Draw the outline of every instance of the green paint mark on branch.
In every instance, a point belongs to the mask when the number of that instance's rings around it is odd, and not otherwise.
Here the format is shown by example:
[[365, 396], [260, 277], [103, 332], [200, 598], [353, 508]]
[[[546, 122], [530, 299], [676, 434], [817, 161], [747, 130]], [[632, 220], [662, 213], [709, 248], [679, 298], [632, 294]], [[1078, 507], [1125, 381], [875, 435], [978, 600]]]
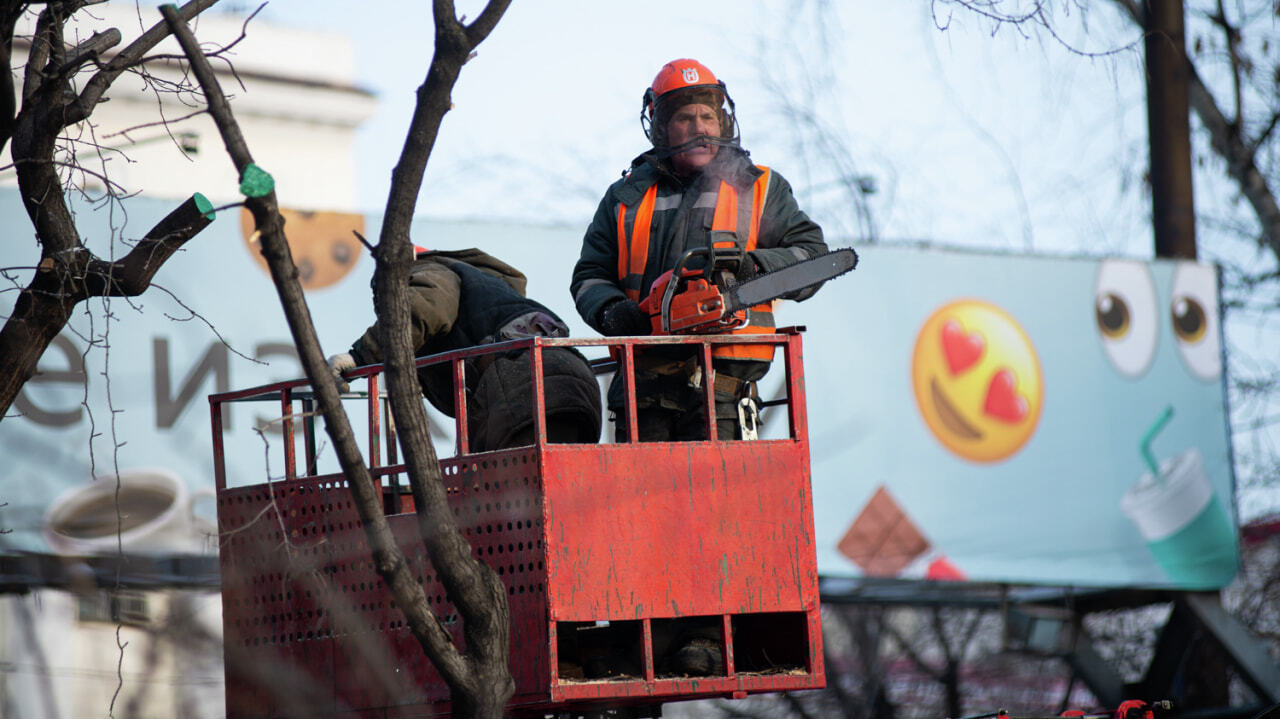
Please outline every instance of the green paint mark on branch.
[[212, 203], [203, 195], [197, 192], [192, 198], [198, 211], [207, 219], [211, 221], [215, 219], [215, 209]]
[[239, 191], [245, 196], [251, 198], [262, 197], [272, 192], [274, 188], [274, 180], [271, 175], [255, 164], [249, 164], [241, 174]]

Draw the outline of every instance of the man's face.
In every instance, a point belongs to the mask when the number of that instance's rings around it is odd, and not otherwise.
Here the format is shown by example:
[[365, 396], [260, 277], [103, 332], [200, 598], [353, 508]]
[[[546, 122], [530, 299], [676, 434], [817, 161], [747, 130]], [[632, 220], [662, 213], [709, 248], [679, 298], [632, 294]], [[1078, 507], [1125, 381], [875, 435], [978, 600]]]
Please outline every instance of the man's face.
[[[714, 109], [704, 104], [687, 104], [678, 109], [668, 122], [667, 129], [669, 147], [676, 147], [700, 135], [720, 137], [719, 113]], [[708, 143], [701, 143], [671, 157], [677, 174], [686, 175], [700, 171], [714, 158], [719, 149], [717, 145]]]

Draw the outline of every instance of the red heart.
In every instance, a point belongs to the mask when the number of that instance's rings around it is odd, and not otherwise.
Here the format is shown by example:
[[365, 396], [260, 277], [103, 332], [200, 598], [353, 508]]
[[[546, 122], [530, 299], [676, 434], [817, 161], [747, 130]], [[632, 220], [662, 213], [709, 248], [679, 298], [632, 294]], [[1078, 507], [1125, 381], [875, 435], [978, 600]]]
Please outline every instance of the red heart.
[[946, 361], [952, 375], [958, 374], [972, 367], [981, 357], [985, 348], [985, 341], [980, 333], [974, 332], [966, 335], [958, 321], [951, 319], [943, 323], [942, 330], [942, 345]]
[[1019, 422], [1027, 416], [1029, 406], [1027, 400], [1016, 391], [1016, 378], [1013, 372], [1007, 368], [1002, 368], [993, 375], [988, 388], [984, 406], [985, 413], [1006, 422]]

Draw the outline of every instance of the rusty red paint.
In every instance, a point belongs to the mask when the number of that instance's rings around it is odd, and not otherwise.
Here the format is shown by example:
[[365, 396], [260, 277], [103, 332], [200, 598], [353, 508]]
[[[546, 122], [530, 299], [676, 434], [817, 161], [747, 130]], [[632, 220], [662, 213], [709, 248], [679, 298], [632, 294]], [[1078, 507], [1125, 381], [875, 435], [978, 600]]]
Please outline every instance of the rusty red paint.
[[283, 436], [291, 439], [284, 444], [285, 462], [285, 477], [291, 479], [297, 476], [296, 469], [295, 447], [293, 427], [293, 417], [291, 388], [282, 388], [280, 399], [281, 403], [282, 429]]
[[746, 442], [639, 443], [634, 445], [550, 446], [543, 448], [548, 535], [549, 597], [552, 618], [561, 622], [679, 616], [682, 612], [704, 615], [808, 610], [817, 604], [811, 501], [807, 477], [808, 457], [806, 443], [789, 440]]
[[366, 401], [368, 416], [368, 428], [369, 466], [373, 468], [378, 467], [381, 461], [382, 454], [379, 442], [379, 435], [381, 420], [381, 405], [379, 385], [380, 375], [373, 375], [368, 378], [368, 389]]

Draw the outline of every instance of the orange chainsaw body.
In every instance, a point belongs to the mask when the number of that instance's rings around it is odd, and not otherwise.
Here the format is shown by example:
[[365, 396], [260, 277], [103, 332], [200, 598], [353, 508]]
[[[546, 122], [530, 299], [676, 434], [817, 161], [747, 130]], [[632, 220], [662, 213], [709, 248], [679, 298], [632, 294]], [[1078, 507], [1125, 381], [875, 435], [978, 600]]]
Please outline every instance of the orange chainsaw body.
[[[668, 270], [655, 280], [648, 295], [640, 302], [641, 309], [650, 315], [654, 334], [698, 333], [718, 333], [738, 327], [746, 322], [746, 310], [739, 310], [726, 314], [724, 298], [719, 287], [706, 279], [702, 270], [685, 270], [679, 278], [673, 270]], [[676, 288], [664, 313], [663, 299], [667, 294], [671, 282], [679, 282]]]

